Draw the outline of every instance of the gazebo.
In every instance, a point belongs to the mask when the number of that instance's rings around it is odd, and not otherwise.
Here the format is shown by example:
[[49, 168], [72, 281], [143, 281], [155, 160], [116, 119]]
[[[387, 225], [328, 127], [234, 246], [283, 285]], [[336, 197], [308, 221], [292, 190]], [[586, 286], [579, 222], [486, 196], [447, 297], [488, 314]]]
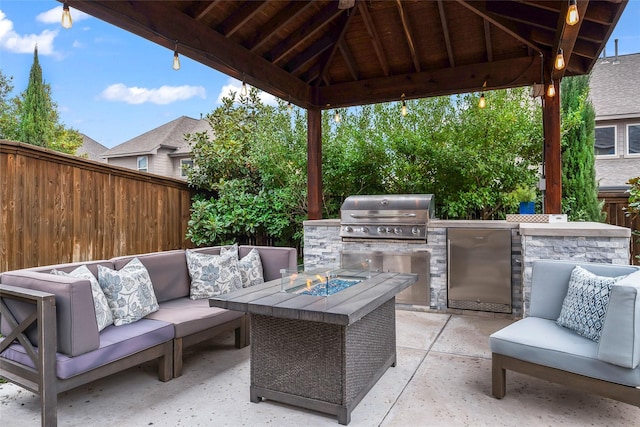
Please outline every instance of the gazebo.
[[560, 99], [559, 82], [564, 76], [585, 75], [592, 69], [629, 0], [494, 0], [488, 1], [452, 0], [387, 0], [243, 1], [216, 0], [204, 1], [150, 1], [70, 0], [65, 4], [129, 31], [271, 94], [308, 110], [308, 219], [321, 219], [322, 181], [321, 110], [359, 105], [531, 85], [543, 100], [545, 204], [545, 213], [561, 213]]

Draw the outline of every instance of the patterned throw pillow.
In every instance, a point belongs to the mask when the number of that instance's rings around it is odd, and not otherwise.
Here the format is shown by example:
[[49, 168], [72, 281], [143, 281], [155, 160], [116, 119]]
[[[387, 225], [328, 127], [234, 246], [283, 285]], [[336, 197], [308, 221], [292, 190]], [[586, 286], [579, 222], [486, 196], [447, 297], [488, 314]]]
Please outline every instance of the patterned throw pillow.
[[91, 287], [96, 316], [98, 331], [101, 331], [105, 328], [113, 323], [113, 317], [107, 300], [96, 278], [86, 265], [82, 265], [69, 273], [54, 269], [50, 273], [55, 275], [66, 276], [89, 280]]
[[98, 265], [98, 281], [106, 297], [114, 319], [114, 325], [119, 326], [132, 323], [159, 309], [159, 307], [148, 271], [138, 258], [134, 258], [120, 270], [114, 270]]
[[[242, 283], [242, 287], [244, 288], [264, 283], [263, 270], [259, 253], [257, 248], [253, 248], [250, 252], [238, 261], [238, 267], [241, 275]], [[238, 259], [238, 248], [237, 243], [228, 248], [221, 248], [221, 255], [230, 254], [234, 254]]]
[[242, 288], [242, 281], [238, 266], [237, 256], [232, 253], [227, 253], [223, 255], [214, 255], [198, 253], [190, 250], [186, 250], [187, 265], [191, 278], [190, 299], [199, 299], [208, 298]]
[[564, 300], [559, 318], [557, 320], [557, 324], [572, 330], [578, 334], [599, 343], [604, 322], [612, 285], [625, 276], [613, 277], [598, 276], [577, 265], [571, 273], [567, 295]]

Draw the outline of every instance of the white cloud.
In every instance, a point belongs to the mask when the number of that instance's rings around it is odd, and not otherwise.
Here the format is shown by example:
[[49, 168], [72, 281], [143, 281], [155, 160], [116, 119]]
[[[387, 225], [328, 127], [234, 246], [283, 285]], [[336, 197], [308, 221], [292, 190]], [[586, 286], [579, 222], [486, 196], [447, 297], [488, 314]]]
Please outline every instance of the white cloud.
[[[229, 78], [227, 84], [222, 87], [218, 95], [216, 102], [218, 105], [222, 104], [222, 98], [229, 96], [231, 92], [236, 92], [236, 95], [239, 96], [242, 86], [242, 82], [237, 80], [233, 78]], [[259, 91], [259, 96], [261, 100], [265, 105], [277, 106], [277, 98], [272, 95], [262, 91]]]
[[6, 16], [0, 9], [0, 49], [15, 53], [33, 53], [35, 46], [38, 45], [38, 53], [41, 55], [50, 55], [55, 54], [53, 44], [54, 40], [58, 33], [58, 30], [44, 30], [39, 34], [32, 34], [20, 35], [14, 29], [12, 21], [6, 18]]
[[[60, 24], [62, 15], [62, 5], [61, 5], [40, 14], [36, 16], [36, 20], [43, 23], [48, 24]], [[72, 19], [73, 23], [74, 23], [88, 18], [92, 16], [85, 13], [75, 9], [71, 7], [70, 12]]]
[[152, 89], [137, 87], [128, 87], [120, 82], [109, 86], [100, 94], [100, 97], [109, 101], [124, 102], [131, 104], [136, 104], [151, 103], [163, 105], [172, 103], [177, 101], [189, 99], [195, 97], [206, 98], [206, 89], [201, 86], [191, 86], [187, 85], [179, 86], [162, 86], [156, 89]]

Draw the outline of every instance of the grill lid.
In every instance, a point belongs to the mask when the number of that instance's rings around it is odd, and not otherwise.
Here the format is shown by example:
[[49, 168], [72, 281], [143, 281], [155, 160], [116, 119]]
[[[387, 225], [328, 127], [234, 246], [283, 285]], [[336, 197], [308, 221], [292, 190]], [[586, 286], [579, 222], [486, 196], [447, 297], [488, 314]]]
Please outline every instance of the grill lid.
[[353, 215], [365, 215], [366, 212], [379, 218], [389, 217], [397, 215], [389, 211], [403, 211], [401, 216], [406, 219], [410, 219], [420, 212], [429, 212], [430, 216], [433, 217], [431, 206], [433, 194], [397, 194], [395, 195], [354, 195], [346, 198], [341, 207], [341, 212], [350, 211], [362, 211], [362, 213], [356, 213]]

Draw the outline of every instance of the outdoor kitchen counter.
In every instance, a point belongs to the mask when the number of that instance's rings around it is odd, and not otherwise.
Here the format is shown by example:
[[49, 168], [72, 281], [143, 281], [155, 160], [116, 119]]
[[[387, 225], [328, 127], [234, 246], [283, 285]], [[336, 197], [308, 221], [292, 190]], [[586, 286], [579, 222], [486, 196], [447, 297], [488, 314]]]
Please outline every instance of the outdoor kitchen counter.
[[354, 323], [414, 283], [417, 279], [417, 275], [408, 273], [372, 272], [371, 277], [359, 283], [332, 295], [323, 296], [302, 295], [281, 291], [281, 279], [279, 279], [217, 296], [209, 300], [210, 306], [222, 308], [254, 314], [289, 319], [313, 321], [339, 325], [348, 325]]

